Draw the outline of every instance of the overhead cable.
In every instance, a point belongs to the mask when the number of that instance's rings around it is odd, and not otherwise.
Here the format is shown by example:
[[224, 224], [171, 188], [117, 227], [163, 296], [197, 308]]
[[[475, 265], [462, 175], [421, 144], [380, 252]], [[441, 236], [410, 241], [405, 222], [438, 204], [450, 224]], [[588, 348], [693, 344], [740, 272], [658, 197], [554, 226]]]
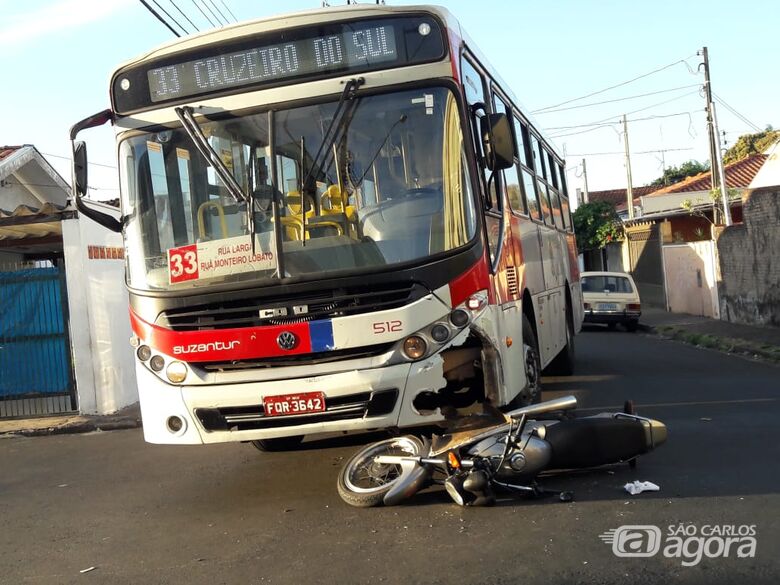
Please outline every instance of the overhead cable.
[[700, 84], [693, 84], [662, 90], [618, 98], [610, 100], [607, 100], [562, 108], [548, 110], [536, 113], [540, 115], [589, 107], [619, 102], [671, 92], [694, 87], [699, 87]]
[[713, 92], [713, 97], [729, 111], [742, 121], [752, 128], [757, 132], [761, 132], [763, 130], [753, 123], [727, 103], [719, 96]]
[[211, 19], [203, 10], [200, 6], [196, 1], [197, 0], [191, 0], [192, 2], [195, 6], [209, 23], [210, 23], [212, 27], [215, 27], [216, 25]]
[[229, 23], [229, 21], [225, 16], [224, 14], [215, 3], [214, 0], [208, 0], [209, 3], [224, 21], [225, 25]]
[[174, 23], [186, 34], [189, 34], [189, 31], [184, 27], [174, 18], [171, 15], [163, 6], [161, 6], [157, 0], [151, 0], [155, 5], [159, 9]]
[[158, 13], [144, 0], [139, 0], [142, 5], [150, 12], [162, 23], [177, 37], [181, 36], [165, 19], [161, 17], [159, 13]]
[[190, 24], [195, 30], [199, 32], [200, 29], [196, 26], [192, 20], [183, 12], [175, 2], [174, 0], [169, 0], [174, 7]]
[[235, 22], [238, 22], [238, 20], [224, 0], [220, 0], [220, 3], [223, 5], [226, 10], [232, 17]]
[[532, 111], [534, 114], [542, 112], [588, 98], [629, 84], [672, 67], [681, 63], [688, 65], [687, 64], [686, 60], [696, 55], [692, 55], [651, 71], [628, 80], [606, 88], [575, 98], [570, 99], [563, 102]]

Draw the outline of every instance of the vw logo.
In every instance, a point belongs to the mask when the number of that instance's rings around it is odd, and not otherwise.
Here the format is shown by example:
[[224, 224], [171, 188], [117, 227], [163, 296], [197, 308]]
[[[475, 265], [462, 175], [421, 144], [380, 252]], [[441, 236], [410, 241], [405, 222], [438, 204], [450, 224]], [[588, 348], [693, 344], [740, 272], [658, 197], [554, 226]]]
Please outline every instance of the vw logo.
[[297, 338], [292, 332], [285, 331], [280, 334], [277, 338], [277, 343], [280, 348], [286, 350], [292, 350], [297, 344]]

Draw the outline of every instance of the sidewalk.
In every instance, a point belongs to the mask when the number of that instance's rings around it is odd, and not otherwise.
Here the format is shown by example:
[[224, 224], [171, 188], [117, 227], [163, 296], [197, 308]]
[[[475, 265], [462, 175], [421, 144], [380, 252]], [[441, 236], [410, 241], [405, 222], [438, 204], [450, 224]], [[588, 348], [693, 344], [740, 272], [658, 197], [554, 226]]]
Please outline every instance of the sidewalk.
[[694, 315], [674, 313], [654, 308], [644, 308], [639, 325], [643, 330], [657, 333], [663, 336], [705, 347], [731, 352], [742, 353], [780, 363], [780, 328], [738, 324]]
[[140, 406], [136, 403], [110, 415], [81, 416], [76, 413], [23, 419], [0, 419], [0, 435], [13, 435], [34, 436], [102, 431], [136, 428], [141, 426]]

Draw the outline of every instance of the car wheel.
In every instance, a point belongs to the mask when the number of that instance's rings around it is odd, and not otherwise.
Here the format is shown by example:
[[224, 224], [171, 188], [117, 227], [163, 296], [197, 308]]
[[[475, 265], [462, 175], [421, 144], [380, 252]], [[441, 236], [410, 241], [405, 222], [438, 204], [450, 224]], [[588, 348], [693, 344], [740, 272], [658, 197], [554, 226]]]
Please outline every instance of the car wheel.
[[625, 326], [628, 332], [633, 332], [637, 331], [638, 327], [638, 321], [636, 321], [632, 320], [625, 323]]

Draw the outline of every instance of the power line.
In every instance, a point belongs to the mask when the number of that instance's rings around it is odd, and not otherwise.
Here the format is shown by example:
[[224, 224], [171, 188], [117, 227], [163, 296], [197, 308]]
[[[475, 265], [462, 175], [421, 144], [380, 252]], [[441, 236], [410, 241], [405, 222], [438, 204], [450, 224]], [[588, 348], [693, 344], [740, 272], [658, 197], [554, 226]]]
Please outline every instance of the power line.
[[689, 85], [646, 93], [623, 97], [610, 100], [606, 100], [598, 102], [593, 102], [585, 104], [556, 109], [547, 110], [539, 113], [536, 115], [541, 115], [550, 113], [559, 112], [582, 108], [590, 107], [600, 105], [625, 101], [655, 95], [677, 91], [694, 87], [700, 87], [698, 83]]
[[177, 37], [182, 36], [166, 21], [144, 0], [139, 0], [144, 7], [150, 12], [162, 23]]
[[215, 4], [214, 0], [208, 0], [211, 5], [217, 12], [227, 25], [229, 23], [228, 19], [224, 16], [224, 13], [218, 9], [220, 8]]
[[175, 2], [174, 0], [169, 0], [170, 2], [176, 9], [190, 24], [195, 30], [199, 32], [200, 29], [196, 26], [192, 20], [183, 12]]
[[211, 25], [213, 27], [217, 26], [216, 25], [203, 10], [200, 6], [196, 1], [197, 0], [191, 0], [192, 2], [195, 6], [201, 13]]
[[174, 18], [171, 15], [165, 8], [161, 6], [157, 0], [151, 0], [158, 8], [164, 12], [166, 16], [182, 30], [185, 34], [189, 34], [189, 31], [184, 27]]
[[686, 60], [696, 55], [692, 55], [686, 58], [674, 62], [654, 70], [631, 79], [609, 87], [575, 98], [567, 100], [563, 102], [533, 111], [534, 114], [555, 108], [590, 97], [624, 86], [646, 77], [670, 68], [681, 63], [687, 64]]
[[[609, 123], [592, 124], [579, 126], [579, 127], [595, 126], [585, 130], [571, 133], [557, 134], [551, 136], [552, 139], [582, 134], [597, 130], [604, 127], [611, 127], [617, 125], [622, 124], [622, 120]], [[649, 116], [647, 117], [627, 120], [627, 122], [635, 122], [667, 118], [685, 115], [690, 117], [693, 112], [687, 111], [689, 112], [681, 112], [673, 114]], [[576, 126], [571, 128], [578, 128]]]
[[[693, 150], [693, 148], [669, 148], [634, 152], [630, 153], [633, 155], [654, 154], [661, 152], [688, 151]], [[589, 156], [599, 156], [616, 155], [625, 156], [625, 151], [616, 151], [614, 152], [579, 153], [575, 154], [569, 153], [569, 157], [574, 156], [582, 157]]]
[[[56, 158], [65, 160], [72, 161], [72, 157], [65, 156], [42, 152], [44, 156]], [[107, 164], [97, 163], [89, 161], [88, 164], [96, 166], [108, 168], [116, 170], [116, 166]]]
[[224, 0], [220, 0], [221, 3], [229, 14], [232, 16], [235, 22], [238, 22], [238, 19], [236, 17], [225, 2]]
[[749, 126], [753, 128], [757, 132], [763, 131], [757, 125], [753, 123], [744, 116], [738, 112], [731, 106], [727, 103], [719, 96], [713, 92], [715, 99], [734, 115]]
[[218, 23], [222, 27], [223, 23], [216, 15], [207, 2], [207, 0], [200, 0], [204, 7], [205, 7]]

